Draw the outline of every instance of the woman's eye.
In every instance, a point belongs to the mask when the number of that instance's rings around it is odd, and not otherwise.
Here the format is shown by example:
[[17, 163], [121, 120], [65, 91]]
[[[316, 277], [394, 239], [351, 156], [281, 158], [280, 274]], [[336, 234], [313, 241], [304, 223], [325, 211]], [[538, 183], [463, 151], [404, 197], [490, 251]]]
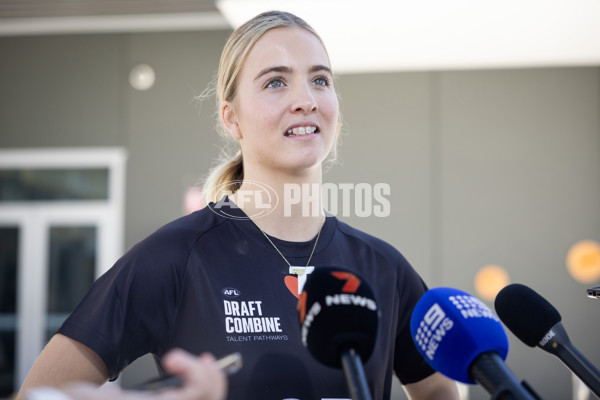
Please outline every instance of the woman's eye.
[[315, 85], [321, 86], [329, 86], [329, 79], [326, 77], [318, 77], [313, 81]]
[[268, 88], [278, 88], [283, 86], [283, 82], [281, 79], [277, 78], [276, 78], [269, 81], [266, 86]]

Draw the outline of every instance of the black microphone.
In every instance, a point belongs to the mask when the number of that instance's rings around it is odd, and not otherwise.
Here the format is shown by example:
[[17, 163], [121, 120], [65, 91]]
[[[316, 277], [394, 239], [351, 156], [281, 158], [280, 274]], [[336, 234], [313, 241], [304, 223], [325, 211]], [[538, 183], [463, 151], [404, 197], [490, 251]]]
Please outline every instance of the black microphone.
[[531, 347], [538, 347], [556, 356], [592, 390], [596, 395], [600, 397], [600, 371], [572, 344], [562, 323], [560, 313], [545, 299], [531, 288], [521, 284], [511, 284], [502, 289], [498, 294], [495, 300], [495, 310], [502, 321], [522, 342]]
[[302, 343], [317, 360], [328, 367], [343, 368], [351, 396], [353, 400], [372, 400], [364, 373], [362, 361], [366, 362], [371, 355], [375, 344], [378, 322], [378, 308], [372, 291], [364, 279], [355, 273], [340, 268], [326, 267], [318, 267], [308, 277], [298, 302], [298, 306]]

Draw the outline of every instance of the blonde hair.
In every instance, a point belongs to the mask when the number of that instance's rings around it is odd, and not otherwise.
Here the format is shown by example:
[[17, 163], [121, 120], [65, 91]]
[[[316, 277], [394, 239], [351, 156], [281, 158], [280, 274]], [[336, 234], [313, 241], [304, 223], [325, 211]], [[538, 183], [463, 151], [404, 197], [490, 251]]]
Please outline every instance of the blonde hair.
[[[223, 102], [233, 102], [236, 96], [236, 91], [241, 70], [250, 52], [257, 41], [269, 30], [286, 27], [303, 29], [311, 33], [320, 40], [325, 49], [323, 41], [312, 27], [302, 19], [288, 12], [276, 11], [269, 11], [258, 15], [237, 28], [230, 36], [224, 47], [220, 60], [216, 84], [217, 110]], [[203, 185], [203, 195], [206, 203], [219, 201], [224, 194], [234, 193], [241, 185], [244, 178], [243, 163], [243, 157], [239, 146], [229, 134], [220, 118], [217, 129], [221, 137], [227, 142], [235, 142], [238, 148], [234, 155], [228, 154], [226, 149], [224, 150], [219, 164], [212, 168]], [[338, 127], [336, 133], [336, 143], [341, 126], [341, 117], [338, 121]], [[336, 149], [335, 143], [331, 153], [335, 159]]]

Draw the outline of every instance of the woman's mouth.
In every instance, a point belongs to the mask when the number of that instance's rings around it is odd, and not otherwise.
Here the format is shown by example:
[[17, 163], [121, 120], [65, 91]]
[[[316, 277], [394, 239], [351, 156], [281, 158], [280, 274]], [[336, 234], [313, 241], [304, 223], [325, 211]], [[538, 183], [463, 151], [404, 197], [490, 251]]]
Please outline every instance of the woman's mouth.
[[284, 136], [299, 136], [311, 134], [315, 133], [319, 133], [318, 127], [314, 126], [302, 126], [300, 127], [296, 127], [288, 129], [284, 134]]

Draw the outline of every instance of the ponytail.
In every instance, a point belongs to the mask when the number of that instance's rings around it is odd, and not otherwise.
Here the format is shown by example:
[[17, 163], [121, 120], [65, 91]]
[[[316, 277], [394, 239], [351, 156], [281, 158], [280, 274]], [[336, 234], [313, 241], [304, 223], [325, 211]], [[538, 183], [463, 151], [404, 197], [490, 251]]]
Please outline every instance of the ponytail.
[[244, 178], [243, 163], [243, 158], [240, 150], [232, 158], [226, 159], [211, 170], [203, 185], [202, 193], [206, 204], [219, 201], [225, 195], [229, 195], [236, 192], [240, 187]]

